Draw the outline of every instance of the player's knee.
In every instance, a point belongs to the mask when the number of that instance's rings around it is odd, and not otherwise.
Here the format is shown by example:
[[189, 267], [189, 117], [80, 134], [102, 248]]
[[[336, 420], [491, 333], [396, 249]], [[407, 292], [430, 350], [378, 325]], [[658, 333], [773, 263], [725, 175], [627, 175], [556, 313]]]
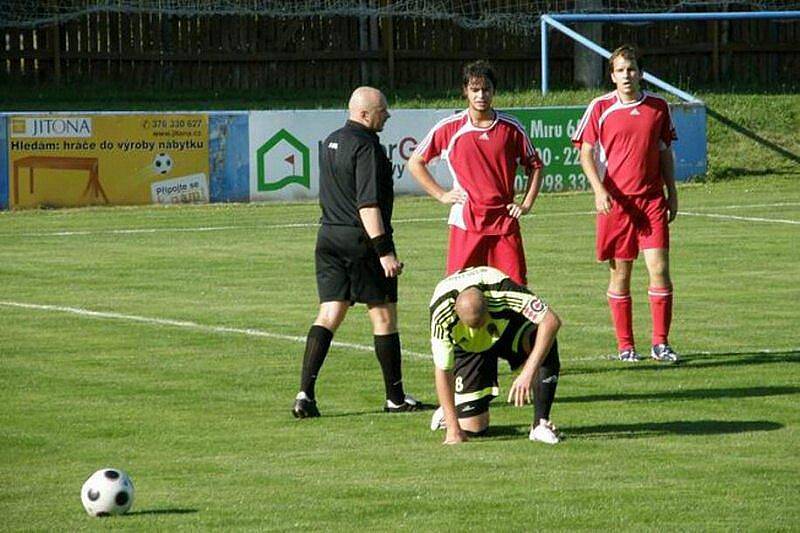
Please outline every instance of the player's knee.
[[382, 317], [378, 318], [374, 316], [372, 321], [373, 329], [373, 333], [377, 335], [385, 335], [392, 334], [397, 332], [397, 326], [396, 321], [390, 318]]
[[377, 335], [382, 335], [391, 334], [397, 332], [397, 318], [393, 306], [375, 306], [370, 308], [369, 313], [370, 318], [373, 328], [373, 333]]
[[314, 324], [324, 327], [334, 333], [341, 324], [344, 319], [346, 312], [330, 307], [322, 306], [318, 314]]
[[324, 327], [325, 328], [332, 332], [336, 331], [341, 323], [341, 320], [332, 319], [330, 317], [319, 315], [313, 324]]
[[489, 414], [488, 411], [479, 415], [466, 418], [459, 418], [459, 425], [466, 433], [474, 435], [479, 435], [485, 433], [489, 426]]
[[611, 282], [620, 286], [628, 286], [630, 282], [631, 272], [625, 269], [615, 269], [610, 271], [610, 278]]
[[659, 263], [650, 268], [650, 279], [651, 285], [661, 287], [667, 287], [671, 286], [671, 281], [668, 266], [666, 263]]

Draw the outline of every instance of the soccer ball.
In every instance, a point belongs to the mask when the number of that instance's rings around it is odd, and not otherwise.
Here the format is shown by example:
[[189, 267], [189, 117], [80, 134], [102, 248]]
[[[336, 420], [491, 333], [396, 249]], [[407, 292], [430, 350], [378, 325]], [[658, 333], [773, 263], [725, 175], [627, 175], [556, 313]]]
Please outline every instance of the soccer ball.
[[164, 153], [159, 153], [155, 158], [153, 162], [153, 166], [158, 173], [162, 174], [166, 174], [172, 169], [173, 163], [171, 158], [168, 154]]
[[106, 516], [123, 514], [129, 510], [133, 502], [134, 496], [134, 488], [130, 477], [122, 470], [111, 468], [104, 468], [91, 475], [84, 483], [81, 490], [81, 501], [87, 513], [91, 516]]

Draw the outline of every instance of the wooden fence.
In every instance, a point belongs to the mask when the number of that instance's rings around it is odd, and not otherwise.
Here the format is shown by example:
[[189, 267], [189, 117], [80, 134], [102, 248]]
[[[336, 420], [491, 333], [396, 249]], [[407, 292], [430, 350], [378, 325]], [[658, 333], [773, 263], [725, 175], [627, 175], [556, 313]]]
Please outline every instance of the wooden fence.
[[[469, 60], [486, 57], [494, 63], [504, 87], [536, 87], [540, 66], [538, 33], [522, 35], [493, 29], [467, 30], [451, 22], [407, 18], [343, 17], [282, 18], [259, 16], [171, 16], [151, 14], [92, 13], [66, 22], [33, 29], [0, 29], [0, 80], [7, 83], [40, 84], [118, 83], [133, 87], [169, 89], [260, 90], [342, 89], [365, 83], [388, 87], [416, 87], [447, 90], [459, 86], [461, 66]], [[639, 44], [646, 52], [647, 69], [668, 81], [685, 86], [714, 82], [795, 83], [800, 77], [800, 22], [740, 21], [732, 22], [690, 22], [641, 25], [603, 24], [603, 42], [608, 48], [625, 41]], [[551, 81], [562, 86], [572, 84], [574, 43], [555, 31], [550, 40]]]

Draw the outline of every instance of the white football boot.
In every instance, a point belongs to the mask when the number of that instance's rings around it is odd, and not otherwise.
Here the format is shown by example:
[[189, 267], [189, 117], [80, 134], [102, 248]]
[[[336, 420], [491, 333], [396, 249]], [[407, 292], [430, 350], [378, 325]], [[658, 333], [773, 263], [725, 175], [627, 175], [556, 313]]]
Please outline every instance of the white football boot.
[[548, 444], [556, 444], [560, 442], [557, 428], [548, 420], [544, 419], [540, 419], [539, 423], [536, 427], [531, 429], [529, 435], [529, 440], [542, 442]]
[[431, 431], [436, 431], [442, 429], [446, 429], [445, 419], [443, 407], [439, 406], [434, 412], [431, 419], [430, 426]]

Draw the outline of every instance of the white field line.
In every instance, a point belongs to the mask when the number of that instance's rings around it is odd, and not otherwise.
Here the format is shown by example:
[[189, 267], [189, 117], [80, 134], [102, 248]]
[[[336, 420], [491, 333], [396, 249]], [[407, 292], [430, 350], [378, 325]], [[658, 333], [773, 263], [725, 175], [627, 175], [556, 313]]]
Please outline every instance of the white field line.
[[[304, 344], [307, 341], [305, 337], [282, 334], [249, 328], [238, 328], [208, 325], [188, 321], [130, 315], [113, 312], [102, 312], [73, 307], [37, 304], [9, 301], [0, 301], [0, 306], [35, 310], [40, 311], [71, 314], [87, 318], [108, 319], [195, 330], [207, 333], [244, 335], [253, 337], [268, 338]], [[704, 356], [750, 354], [761, 354], [765, 355], [790, 351], [795, 352], [800, 352], [800, 347], [779, 350], [769, 349], [750, 350], [739, 352], [722, 352], [700, 351], [682, 354], [686, 356], [693, 356], [700, 355]], [[374, 346], [334, 341], [332, 345], [341, 348], [346, 348], [366, 352], [374, 352]], [[615, 355], [604, 354], [585, 357], [571, 358], [566, 359], [567, 362], [583, 362], [616, 359]], [[432, 357], [428, 354], [404, 349], [402, 355], [416, 359], [429, 361]]]
[[684, 211], [679, 213], [679, 216], [683, 215], [705, 217], [710, 218], [743, 221], [754, 222], [777, 223], [796, 225], [800, 225], [800, 221], [783, 219], [776, 219], [757, 217], [749, 217], [708, 213], [688, 212]]
[[702, 207], [696, 209], [732, 209], [749, 208], [772, 207], [783, 207], [800, 206], [800, 202], [782, 202], [780, 203], [752, 204], [729, 205], [723, 206], [712, 206], [704, 208]]
[[[201, 232], [254, 229], [278, 229], [311, 228], [320, 226], [315, 222], [303, 223], [269, 224], [255, 226], [220, 226], [169, 228], [139, 228], [92, 231], [85, 230], [44, 232], [10, 233], [10, 232], [0, 233], [0, 236], [40, 237], [63, 236], [114, 235]], [[678, 215], [699, 216], [714, 218], [772, 223], [782, 223], [795, 225], [800, 224], [800, 221], [751, 217], [744, 217], [707, 213], [681, 211]], [[800, 203], [786, 202], [784, 203], [760, 204], [749, 204], [722, 206], [715, 206], [701, 209], [732, 209], [762, 207], [775, 207], [798, 206]], [[567, 217], [577, 216], [594, 215], [595, 211], [577, 211], [573, 212], [549, 213], [542, 214], [536, 213], [530, 215], [534, 218]], [[425, 218], [410, 218], [392, 220], [393, 224], [402, 224], [424, 222], [446, 221], [446, 217], [429, 217]]]
[[[189, 321], [131, 315], [112, 312], [104, 312], [72, 307], [36, 304], [8, 301], [0, 301], [1, 306], [71, 314], [88, 318], [121, 320], [119, 321], [135, 322], [152, 325], [173, 327], [200, 331], [208, 333], [233, 334], [274, 339], [300, 343], [306, 343], [305, 337], [275, 333], [251, 328], [237, 328], [222, 326], [207, 325]], [[374, 351], [374, 347], [360, 344], [333, 341], [332, 346], [370, 352]], [[403, 350], [404, 355], [410, 355], [416, 358], [430, 359], [429, 355], [407, 350]]]

